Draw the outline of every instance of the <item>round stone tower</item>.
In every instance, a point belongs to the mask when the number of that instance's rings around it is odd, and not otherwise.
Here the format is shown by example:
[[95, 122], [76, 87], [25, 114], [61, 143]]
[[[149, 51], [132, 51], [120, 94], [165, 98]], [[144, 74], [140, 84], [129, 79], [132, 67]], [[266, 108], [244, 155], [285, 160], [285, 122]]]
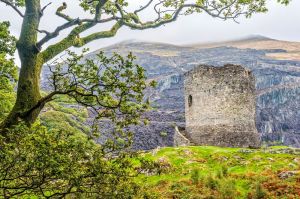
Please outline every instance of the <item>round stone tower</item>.
[[260, 139], [255, 126], [255, 79], [252, 73], [247, 69], [237, 65], [226, 65], [222, 67], [217, 67], [202, 65], [186, 73], [184, 82], [185, 92], [185, 107], [186, 129], [188, 138], [197, 145], [209, 145], [233, 147], [258, 147], [260, 144]]

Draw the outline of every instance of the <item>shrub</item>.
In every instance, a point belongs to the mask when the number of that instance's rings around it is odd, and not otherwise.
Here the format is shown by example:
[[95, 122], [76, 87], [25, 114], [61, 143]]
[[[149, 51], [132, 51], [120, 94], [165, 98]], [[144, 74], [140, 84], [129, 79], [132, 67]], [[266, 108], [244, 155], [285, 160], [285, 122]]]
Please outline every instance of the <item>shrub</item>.
[[205, 180], [205, 186], [211, 189], [215, 190], [217, 189], [219, 184], [217, 180], [211, 175], [208, 175]]
[[131, 198], [138, 193], [139, 188], [132, 178], [136, 174], [131, 161], [132, 154], [128, 153], [114, 151], [113, 153], [108, 153], [114, 148], [103, 145], [98, 145], [83, 133], [58, 130], [47, 130], [47, 128], [37, 124], [30, 128], [22, 124], [10, 129], [7, 137], [0, 137], [0, 197], [9, 198], [25, 198], [29, 197], [38, 198], [61, 198], [65, 197], [76, 198]]
[[167, 137], [168, 133], [165, 131], [161, 131], [160, 134], [161, 137]]
[[197, 185], [199, 182], [200, 174], [199, 173], [199, 169], [193, 169], [191, 175], [191, 180], [193, 184]]
[[171, 185], [171, 190], [172, 198], [175, 199], [186, 199], [191, 198], [191, 194], [192, 194], [188, 186], [183, 182], [179, 182], [177, 183], [173, 183], [175, 184]]
[[230, 180], [224, 180], [226, 181], [222, 181], [222, 183], [220, 183], [219, 187], [219, 191], [221, 195], [222, 198], [227, 199], [232, 199], [236, 198], [237, 194], [237, 192], [234, 182]]
[[222, 165], [222, 168], [221, 166], [223, 176], [225, 176], [225, 178], [228, 174], [228, 167], [224, 165]]
[[258, 183], [255, 185], [254, 198], [255, 199], [262, 199], [266, 197], [266, 193], [263, 189], [260, 183]]
[[224, 165], [222, 165], [220, 169], [217, 170], [217, 174], [216, 175], [218, 176], [216, 177], [220, 179], [227, 176], [228, 174], [228, 168]]

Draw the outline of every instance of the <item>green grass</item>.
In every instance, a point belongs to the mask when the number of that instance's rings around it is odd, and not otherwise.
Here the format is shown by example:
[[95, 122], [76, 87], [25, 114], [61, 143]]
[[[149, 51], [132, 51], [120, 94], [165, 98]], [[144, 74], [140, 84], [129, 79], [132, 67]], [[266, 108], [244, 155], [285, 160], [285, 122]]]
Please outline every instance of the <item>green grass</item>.
[[[168, 148], [163, 148], [155, 152], [144, 154], [145, 158], [158, 162], [162, 162], [169, 165], [169, 170], [160, 174], [150, 175], [148, 176], [143, 174], [139, 176], [137, 180], [151, 193], [157, 193], [156, 198], [300, 198], [300, 167], [300, 163], [295, 161], [300, 154], [286, 154], [281, 151], [278, 155], [269, 152], [287, 148], [282, 146], [256, 150], [248, 150], [252, 153], [243, 152], [240, 148], [224, 148], [208, 146], [192, 146], [190, 147]], [[299, 171], [297, 175], [287, 179], [280, 179], [277, 174], [283, 171]]]
[[87, 133], [91, 130], [90, 129], [85, 123], [88, 117], [88, 112], [86, 108], [82, 107], [76, 107], [76, 104], [69, 98], [65, 96], [64, 97], [60, 97], [56, 99], [56, 100], [49, 103], [48, 103], [44, 109], [45, 111], [40, 114], [41, 123], [47, 127], [51, 129], [51, 128], [62, 129], [66, 129], [73, 132], [80, 132]]

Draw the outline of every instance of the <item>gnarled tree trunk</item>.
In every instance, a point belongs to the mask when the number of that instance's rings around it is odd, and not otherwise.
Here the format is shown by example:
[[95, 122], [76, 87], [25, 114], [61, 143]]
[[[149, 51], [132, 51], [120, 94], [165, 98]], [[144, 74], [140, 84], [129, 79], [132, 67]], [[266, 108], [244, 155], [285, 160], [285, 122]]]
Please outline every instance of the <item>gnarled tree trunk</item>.
[[17, 92], [17, 97], [16, 102], [11, 112], [1, 125], [0, 128], [2, 130], [11, 126], [18, 123], [20, 120], [25, 121], [29, 125], [33, 123], [36, 119], [42, 107], [34, 108], [38, 103], [41, 98], [39, 86], [41, 68], [44, 62], [39, 50], [36, 46], [37, 40], [37, 32], [40, 20], [41, 15], [40, 0], [26, 0], [26, 9], [22, 26], [21, 34], [17, 43], [17, 47], [19, 55], [21, 62], [21, 67], [19, 77]]

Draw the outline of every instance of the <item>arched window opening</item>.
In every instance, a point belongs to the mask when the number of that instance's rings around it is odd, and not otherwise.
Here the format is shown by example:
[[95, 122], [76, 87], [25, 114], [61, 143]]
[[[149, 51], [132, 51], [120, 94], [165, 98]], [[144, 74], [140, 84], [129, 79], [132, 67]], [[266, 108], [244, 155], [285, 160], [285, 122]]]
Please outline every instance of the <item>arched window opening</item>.
[[191, 107], [193, 102], [191, 101], [193, 100], [191, 95], [189, 95], [188, 98], [188, 103], [189, 107]]

